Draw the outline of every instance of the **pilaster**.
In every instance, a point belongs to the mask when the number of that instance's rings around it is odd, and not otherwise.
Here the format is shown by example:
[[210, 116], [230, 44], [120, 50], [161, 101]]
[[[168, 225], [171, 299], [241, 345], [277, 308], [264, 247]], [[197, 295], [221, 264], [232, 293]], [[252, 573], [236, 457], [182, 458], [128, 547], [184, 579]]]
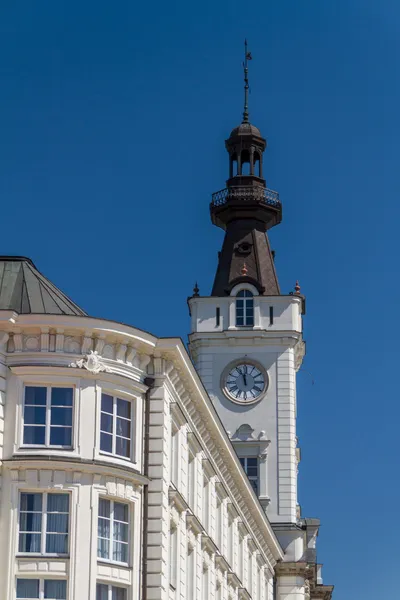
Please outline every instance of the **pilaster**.
[[147, 561], [147, 600], [167, 600], [169, 595], [168, 582], [169, 522], [169, 457], [170, 435], [169, 401], [162, 378], [157, 378], [155, 387], [150, 391], [149, 418], [149, 472], [150, 482], [148, 486]]
[[278, 437], [277, 441], [278, 461], [278, 515], [280, 519], [291, 522], [296, 522], [297, 490], [296, 427], [296, 410], [294, 350], [288, 347], [278, 358], [277, 363], [277, 411]]

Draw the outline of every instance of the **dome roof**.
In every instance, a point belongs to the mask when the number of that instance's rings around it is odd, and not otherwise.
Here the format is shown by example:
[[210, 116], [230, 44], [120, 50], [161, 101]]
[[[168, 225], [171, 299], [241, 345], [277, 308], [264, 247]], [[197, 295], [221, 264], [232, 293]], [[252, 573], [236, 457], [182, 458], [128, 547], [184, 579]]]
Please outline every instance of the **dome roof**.
[[261, 133], [259, 129], [253, 125], [247, 122], [242, 122], [239, 126], [233, 129], [230, 135], [230, 138], [243, 135], [253, 135], [262, 138], [262, 137]]
[[20, 314], [29, 314], [33, 313], [40, 314], [86, 316], [86, 313], [38, 271], [33, 263], [29, 258], [17, 256], [0, 256], [0, 310], [12, 310]]

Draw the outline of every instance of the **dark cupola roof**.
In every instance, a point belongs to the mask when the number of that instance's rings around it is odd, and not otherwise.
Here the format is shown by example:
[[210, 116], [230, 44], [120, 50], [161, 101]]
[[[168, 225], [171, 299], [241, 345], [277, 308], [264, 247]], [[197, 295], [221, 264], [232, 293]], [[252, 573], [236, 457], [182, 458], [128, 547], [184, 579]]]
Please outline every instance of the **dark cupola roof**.
[[20, 314], [41, 314], [87, 316], [86, 313], [38, 271], [33, 263], [29, 258], [16, 256], [0, 256], [0, 310], [12, 310]]
[[233, 287], [240, 283], [252, 283], [261, 295], [280, 295], [279, 285], [274, 265], [274, 260], [266, 233], [267, 230], [280, 223], [282, 211], [278, 193], [267, 188], [263, 170], [263, 157], [267, 144], [259, 129], [249, 122], [248, 99], [248, 60], [252, 59], [245, 43], [244, 79], [245, 85], [243, 120], [239, 126], [233, 129], [225, 144], [229, 157], [229, 176], [226, 182], [226, 188], [213, 194], [210, 209], [212, 222], [226, 231], [222, 249], [219, 255], [219, 261], [212, 291], [212, 296], [222, 296], [229, 295]]
[[230, 135], [231, 139], [237, 136], [243, 136], [250, 135], [262, 138], [262, 136], [260, 130], [249, 122], [242, 122], [241, 124], [233, 129]]

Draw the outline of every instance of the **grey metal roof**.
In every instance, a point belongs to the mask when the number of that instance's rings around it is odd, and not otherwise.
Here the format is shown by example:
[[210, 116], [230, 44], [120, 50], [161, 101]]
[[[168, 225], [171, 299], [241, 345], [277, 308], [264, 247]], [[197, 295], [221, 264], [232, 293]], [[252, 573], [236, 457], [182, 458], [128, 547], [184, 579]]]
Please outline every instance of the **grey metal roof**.
[[38, 271], [33, 263], [29, 258], [16, 256], [0, 256], [0, 310], [12, 310], [20, 314], [58, 314], [84, 316], [87, 314]]

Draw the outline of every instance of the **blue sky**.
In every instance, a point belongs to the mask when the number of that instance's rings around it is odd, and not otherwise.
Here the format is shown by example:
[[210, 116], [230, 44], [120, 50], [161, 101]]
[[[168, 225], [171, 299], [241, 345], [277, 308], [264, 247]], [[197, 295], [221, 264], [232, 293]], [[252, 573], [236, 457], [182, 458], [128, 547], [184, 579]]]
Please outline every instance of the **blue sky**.
[[336, 584], [336, 600], [373, 599], [395, 595], [400, 528], [397, 516], [400, 499], [398, 429], [400, 414], [398, 395], [398, 343], [400, 182], [398, 160], [400, 113], [400, 5], [394, 0], [332, 0], [280, 0], [176, 2], [34, 1], [4, 2], [0, 9], [0, 190], [1, 206], [0, 253], [29, 255], [43, 272], [91, 314], [126, 322], [161, 336], [187, 336], [189, 324], [186, 301], [196, 279], [203, 295], [210, 291], [223, 234], [211, 224], [207, 210], [211, 192], [223, 188], [228, 174], [224, 140], [241, 118], [242, 102], [241, 60], [243, 39], [246, 35], [252, 52], [250, 118], [269, 140], [264, 167], [268, 186], [280, 192], [284, 211], [282, 224], [270, 233], [282, 290], [286, 294], [298, 278], [308, 303], [305, 324], [307, 355], [298, 378], [299, 436], [303, 459], [300, 468], [300, 498], [304, 516], [320, 517], [319, 560], [324, 563], [325, 582]]

